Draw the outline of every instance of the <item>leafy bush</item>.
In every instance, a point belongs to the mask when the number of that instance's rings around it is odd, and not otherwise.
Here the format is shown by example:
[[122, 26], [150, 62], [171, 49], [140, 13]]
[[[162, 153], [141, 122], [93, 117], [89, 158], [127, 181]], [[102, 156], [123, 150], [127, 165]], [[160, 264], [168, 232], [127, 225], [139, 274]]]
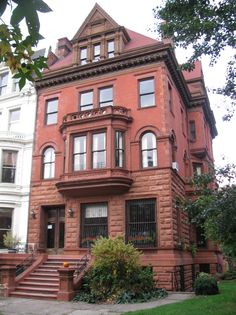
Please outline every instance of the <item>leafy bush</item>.
[[216, 279], [211, 275], [207, 273], [203, 273], [203, 272], [199, 274], [194, 283], [194, 290], [196, 295], [214, 295], [219, 293], [219, 290]]
[[131, 301], [146, 301], [151, 298], [164, 296], [165, 292], [164, 290], [156, 290], [155, 286], [154, 275], [151, 267], [142, 267], [139, 262], [140, 252], [134, 248], [132, 244], [126, 244], [121, 236], [114, 239], [114, 240], [101, 237], [95, 243], [92, 248], [92, 253], [95, 258], [92, 268], [88, 271], [83, 279], [82, 289], [75, 298], [76, 301], [84, 301], [92, 303], [99, 301], [112, 301], [118, 303], [131, 303]]

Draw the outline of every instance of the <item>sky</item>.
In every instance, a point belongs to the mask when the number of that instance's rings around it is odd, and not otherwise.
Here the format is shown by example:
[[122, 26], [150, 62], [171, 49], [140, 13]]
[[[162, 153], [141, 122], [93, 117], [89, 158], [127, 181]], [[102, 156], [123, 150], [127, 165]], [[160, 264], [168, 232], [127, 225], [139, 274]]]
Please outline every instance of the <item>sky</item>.
[[[54, 49], [59, 38], [66, 37], [71, 40], [92, 9], [96, 2], [119, 24], [139, 33], [153, 38], [157, 38], [157, 34], [151, 30], [154, 26], [155, 21], [152, 9], [162, 2], [159, 0], [147, 0], [143, 1], [131, 0], [88, 0], [84, 1], [80, 0], [44, 0], [51, 8], [53, 12], [44, 14], [40, 14], [40, 24], [41, 22], [40, 33], [46, 38], [40, 42], [39, 48], [49, 47], [50, 45]], [[221, 166], [227, 162], [236, 164], [236, 151], [233, 140], [236, 135], [236, 114], [230, 122], [223, 122], [222, 117], [225, 112], [224, 105], [224, 101], [222, 97], [208, 93], [212, 110], [215, 116], [218, 135], [213, 141], [213, 146], [215, 161], [216, 165]], [[224, 55], [214, 68], [208, 66], [208, 60], [202, 59], [203, 69], [206, 87], [210, 89], [217, 87], [224, 82], [225, 72], [224, 64], [225, 60]], [[182, 63], [183, 52], [177, 53], [177, 59]], [[191, 53], [187, 51], [186, 54]]]

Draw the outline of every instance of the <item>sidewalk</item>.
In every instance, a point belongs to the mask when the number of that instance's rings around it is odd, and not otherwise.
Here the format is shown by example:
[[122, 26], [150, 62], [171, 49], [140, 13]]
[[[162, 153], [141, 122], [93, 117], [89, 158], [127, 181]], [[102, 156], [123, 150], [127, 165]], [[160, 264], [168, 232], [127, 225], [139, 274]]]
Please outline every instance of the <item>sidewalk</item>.
[[0, 297], [0, 314], [7, 315], [75, 315], [117, 315], [121, 314], [125, 312], [138, 310], [147, 309], [188, 299], [193, 297], [195, 295], [191, 293], [181, 293], [169, 293], [168, 297], [154, 301], [144, 303], [130, 304], [117, 304], [113, 305], [107, 304], [91, 304], [80, 302], [62, 302], [54, 301], [38, 300], [15, 298], [4, 298]]

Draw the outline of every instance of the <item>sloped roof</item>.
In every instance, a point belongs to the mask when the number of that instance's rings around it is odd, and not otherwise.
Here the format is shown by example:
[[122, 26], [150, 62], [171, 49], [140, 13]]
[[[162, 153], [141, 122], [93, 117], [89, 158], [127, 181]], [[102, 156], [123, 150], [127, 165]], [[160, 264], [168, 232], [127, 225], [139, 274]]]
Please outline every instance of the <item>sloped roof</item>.
[[72, 40], [73, 41], [77, 40], [83, 33], [88, 24], [98, 20], [100, 19], [104, 19], [104, 18], [109, 22], [112, 27], [112, 28], [116, 28], [120, 26], [96, 3], [95, 5], [83, 23], [79, 29], [74, 36]]
[[144, 46], [158, 43], [158, 41], [154, 39], [136, 32], [128, 29], [126, 27], [126, 30], [131, 39], [125, 46], [124, 50], [126, 51], [131, 49], [140, 47]]

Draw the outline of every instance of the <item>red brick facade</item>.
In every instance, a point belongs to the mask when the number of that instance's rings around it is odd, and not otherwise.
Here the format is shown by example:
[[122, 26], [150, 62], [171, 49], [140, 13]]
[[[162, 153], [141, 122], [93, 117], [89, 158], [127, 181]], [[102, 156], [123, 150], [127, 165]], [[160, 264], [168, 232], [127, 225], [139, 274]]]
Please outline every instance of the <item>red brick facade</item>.
[[[31, 214], [29, 224], [28, 242], [37, 244], [38, 251], [52, 253], [80, 254], [86, 250], [82, 242], [94, 238], [91, 221], [99, 232], [102, 225], [108, 236], [124, 235], [127, 240], [136, 240], [143, 252], [143, 263], [152, 265], [157, 275], [158, 285], [171, 289], [189, 289], [192, 284], [192, 275], [199, 270], [199, 264], [209, 264], [213, 272], [217, 261], [216, 248], [209, 246], [197, 251], [197, 256], [193, 258], [189, 250], [194, 233], [190, 231], [186, 216], [176, 205], [176, 198], [185, 196], [188, 189], [187, 183], [195, 168], [207, 170], [208, 162], [213, 162], [212, 147], [212, 139], [217, 133], [214, 119], [206, 93], [200, 63], [196, 63], [196, 69], [190, 74], [184, 75], [177, 70], [177, 62], [170, 42], [159, 42], [121, 27], [96, 4], [93, 9], [71, 42], [65, 38], [60, 40], [56, 55], [52, 51], [49, 56], [49, 69], [36, 84], [38, 92], [38, 101], [33, 162], [31, 197]], [[96, 225], [98, 215], [101, 220], [100, 227]], [[115, 142], [119, 132], [120, 142]], [[92, 208], [98, 204], [101, 210]], [[192, 121], [191, 136], [189, 126]], [[150, 212], [149, 216], [145, 213], [145, 209]], [[140, 230], [135, 226], [140, 223]], [[142, 239], [146, 245], [142, 247]]]

